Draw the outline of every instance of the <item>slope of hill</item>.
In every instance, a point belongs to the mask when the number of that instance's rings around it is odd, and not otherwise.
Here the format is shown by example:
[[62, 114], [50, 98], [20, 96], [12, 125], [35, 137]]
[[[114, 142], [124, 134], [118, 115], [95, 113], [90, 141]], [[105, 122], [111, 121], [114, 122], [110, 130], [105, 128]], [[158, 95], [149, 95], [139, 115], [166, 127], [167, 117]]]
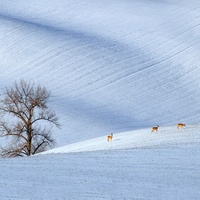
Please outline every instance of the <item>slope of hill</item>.
[[[198, 200], [200, 195], [200, 158], [200, 136], [199, 132], [200, 124], [200, 56], [200, 2], [196, 0], [121, 0], [78, 0], [11, 0], [0, 0], [0, 94], [16, 80], [22, 79], [34, 81], [47, 87], [52, 93], [50, 104], [57, 112], [62, 124], [62, 129], [53, 131], [58, 147], [39, 155], [28, 158], [0, 159], [0, 200], [15, 199], [77, 199], [84, 200], [105, 199], [166, 200], [171, 199]], [[159, 124], [161, 129], [156, 133], [151, 133], [150, 127]], [[186, 123], [187, 127], [183, 129], [177, 130], [175, 125], [180, 122]], [[106, 135], [112, 132], [115, 134], [112, 142], [106, 142]]]
[[103, 151], [118, 150], [125, 150], [134, 149], [132, 150], [141, 149], [148, 149], [171, 148], [179, 148], [180, 146], [191, 145], [196, 146], [200, 145], [200, 136], [199, 129], [200, 131], [200, 126], [188, 126], [187, 128], [181, 129], [176, 130], [176, 127], [161, 127], [158, 132], [151, 132], [151, 129], [147, 129], [131, 131], [127, 132], [119, 133], [113, 135], [113, 140], [109, 142], [107, 140], [107, 136], [97, 138], [68, 145], [61, 147], [55, 148], [45, 152], [40, 154], [53, 154], [82, 152], [95, 151], [100, 151], [105, 150]]
[[0, 82], [1, 94], [4, 88], [10, 86], [14, 81], [19, 79], [32, 80], [45, 86], [52, 92], [51, 106], [56, 110], [61, 120], [62, 129], [54, 131], [58, 146], [93, 138], [105, 135], [110, 132], [118, 132], [149, 127], [153, 125], [173, 125], [180, 121], [189, 124], [198, 124], [200, 120], [200, 109], [199, 105], [200, 99], [200, 16], [199, 7], [200, 3], [196, 0], [190, 1], [165, 0], [153, 1], [140, 0], [130, 1], [93, 1], [85, 0], [81, 1], [73, 0], [32, 1], [18, 0], [9, 1], [1, 0], [0, 15]]
[[30, 199], [40, 199], [61, 200], [65, 199], [86, 200], [108, 200], [112, 199], [119, 200], [123, 199], [132, 200], [166, 200], [177, 199], [186, 200], [190, 199], [195, 200], [199, 200], [200, 192], [199, 188], [200, 182], [200, 161], [199, 157], [200, 153], [200, 140], [199, 127], [195, 126], [188, 126], [187, 128], [178, 130], [174, 127], [161, 127], [157, 133], [151, 133], [149, 129], [124, 133], [114, 134], [113, 142], [107, 142], [106, 137], [94, 139], [69, 145], [45, 152], [49, 154], [33, 156], [29, 158], [0, 159], [0, 168], [1, 172], [0, 177], [0, 199], [4, 200], [13, 199], [25, 200]]

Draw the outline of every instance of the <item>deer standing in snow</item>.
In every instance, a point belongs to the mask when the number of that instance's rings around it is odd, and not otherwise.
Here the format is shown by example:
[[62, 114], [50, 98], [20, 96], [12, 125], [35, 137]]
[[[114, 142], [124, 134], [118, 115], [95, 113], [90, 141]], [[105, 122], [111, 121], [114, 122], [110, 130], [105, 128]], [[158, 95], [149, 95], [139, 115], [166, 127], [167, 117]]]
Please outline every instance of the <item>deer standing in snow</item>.
[[150, 132], [152, 132], [156, 131], [157, 133], [159, 126], [158, 124], [156, 127], [152, 127], [152, 131]]
[[107, 141], [112, 141], [113, 136], [112, 132], [111, 134], [107, 136]]
[[177, 123], [177, 129], [181, 128], [186, 127], [186, 124], [179, 123], [178, 125]]

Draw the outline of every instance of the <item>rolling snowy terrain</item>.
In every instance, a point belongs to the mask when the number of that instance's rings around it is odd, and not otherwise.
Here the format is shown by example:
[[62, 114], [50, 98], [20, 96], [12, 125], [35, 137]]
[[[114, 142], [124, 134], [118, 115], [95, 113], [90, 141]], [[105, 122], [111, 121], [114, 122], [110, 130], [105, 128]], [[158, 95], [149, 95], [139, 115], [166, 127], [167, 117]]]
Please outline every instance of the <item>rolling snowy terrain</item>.
[[[57, 143], [56, 148], [39, 155], [28, 158], [0, 159], [0, 200], [17, 199], [23, 200], [48, 199], [56, 200], [73, 199], [140, 200], [167, 200], [171, 199], [198, 200], [200, 195], [200, 55], [200, 2], [196, 0], [108, 0], [80, 0], [14, 0], [0, 0], [0, 95], [16, 81], [21, 79], [30, 80], [45, 86], [51, 93], [50, 105], [58, 114], [62, 127], [58, 130], [54, 130], [53, 135]], [[151, 133], [151, 126], [160, 125], [159, 132]], [[107, 142], [106, 136], [110, 133], [114, 133], [113, 142]], [[186, 128], [177, 130], [176, 123], [186, 123]]]
[[109, 150], [133, 149], [148, 148], [162, 148], [174, 146], [179, 145], [198, 144], [199, 146], [200, 140], [200, 125], [196, 126], [187, 126], [187, 128], [181, 129], [176, 130], [176, 127], [161, 127], [158, 132], [153, 132], [149, 129], [138, 130], [127, 132], [118, 133], [113, 135], [113, 140], [109, 142], [107, 140], [107, 136], [105, 136], [98, 138], [88, 140], [64, 146], [47, 151], [41, 154], [63, 153], [80, 152], [92, 151]]
[[190, 199], [194, 200], [198, 200], [200, 195], [199, 185], [200, 187], [200, 138], [199, 127], [193, 126], [176, 131], [176, 127], [162, 127], [157, 133], [153, 133], [148, 129], [145, 130], [114, 134], [113, 142], [107, 142], [106, 137], [94, 139], [87, 141], [74, 144], [49, 151], [48, 154], [33, 156], [29, 158], [0, 159], [0, 200], [14, 199], [25, 200], [29, 199], [33, 200], [37, 199], [70, 200], [76, 199], [85, 200], [112, 200], [172, 200], [177, 199], [186, 200]]
[[31, 1], [19, 0], [7, 1], [0, 1], [0, 82], [1, 94], [5, 87], [9, 87], [16, 80], [22, 79], [31, 80], [46, 86], [52, 93], [51, 105], [59, 115], [63, 130], [58, 130], [55, 135], [58, 146], [83, 140], [102, 136], [110, 132], [119, 132], [148, 127], [155, 125], [172, 125], [180, 122], [192, 124], [200, 123], [199, 107], [200, 97], [200, 14], [199, 10], [200, 4], [197, 0], [180, 2], [176, 0], [160, 0], [108, 1], [97, 1], [55, 0]]

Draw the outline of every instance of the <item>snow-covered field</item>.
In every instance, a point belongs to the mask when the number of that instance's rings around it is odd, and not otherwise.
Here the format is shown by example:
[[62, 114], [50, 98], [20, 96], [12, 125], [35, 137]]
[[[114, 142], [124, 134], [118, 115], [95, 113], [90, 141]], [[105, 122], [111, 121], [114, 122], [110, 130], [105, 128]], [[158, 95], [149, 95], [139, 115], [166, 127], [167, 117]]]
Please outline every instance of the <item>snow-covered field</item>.
[[113, 150], [130, 149], [153, 148], [160, 148], [180, 145], [189, 144], [200, 144], [200, 125], [191, 125], [183, 129], [177, 129], [176, 126], [172, 127], [160, 127], [158, 132], [151, 132], [151, 129], [145, 129], [119, 133], [113, 135], [113, 140], [107, 143], [107, 135], [97, 138], [79, 142], [60, 147], [47, 151], [41, 154], [67, 153], [74, 152], [96, 151], [103, 150]]
[[90, 1], [86, 0], [32, 0], [28, 2], [24, 0], [0, 0], [0, 81], [1, 95], [4, 88], [10, 86], [14, 81], [19, 79], [32, 80], [45, 86], [52, 92], [51, 106], [57, 111], [63, 128], [55, 132], [58, 146], [102, 136], [110, 132], [119, 132], [148, 127], [155, 125], [172, 125], [180, 122], [192, 124], [200, 123], [199, 107], [200, 97], [200, 11], [200, 2], [196, 0], [187, 1], [169, 0], [137, 0], [131, 1], [99, 0]]
[[200, 136], [199, 127], [193, 125], [178, 131], [175, 127], [161, 127], [157, 133], [151, 133], [150, 129], [121, 133], [114, 134], [113, 142], [107, 142], [106, 137], [94, 139], [51, 150], [47, 152], [43, 155], [39, 155], [28, 158], [0, 159], [0, 199], [13, 199], [26, 200], [45, 199], [60, 200], [72, 200], [76, 199], [85, 200], [103, 199], [110, 200], [171, 200], [177, 199], [186, 200], [190, 199], [194, 200], [198, 200], [200, 195]]
[[[199, 200], [200, 194], [200, 63], [200, 1], [196, 0], [98, 0], [28, 0], [0, 0], [0, 96], [5, 88], [11, 86], [15, 80], [22, 79], [34, 81], [41, 84], [51, 91], [52, 96], [50, 104], [59, 116], [62, 128], [54, 131], [54, 136], [57, 142], [57, 147], [41, 155], [20, 159], [0, 159], [0, 200], [15, 199], [46, 199], [58, 200], [69, 199], [144, 200], [181, 199]], [[110, 132], [114, 133], [113, 142], [107, 142], [105, 138]], [[151, 133], [151, 127], [159, 124], [161, 129], [156, 133]], [[176, 123], [186, 123], [186, 128], [180, 130], [176, 129]]]

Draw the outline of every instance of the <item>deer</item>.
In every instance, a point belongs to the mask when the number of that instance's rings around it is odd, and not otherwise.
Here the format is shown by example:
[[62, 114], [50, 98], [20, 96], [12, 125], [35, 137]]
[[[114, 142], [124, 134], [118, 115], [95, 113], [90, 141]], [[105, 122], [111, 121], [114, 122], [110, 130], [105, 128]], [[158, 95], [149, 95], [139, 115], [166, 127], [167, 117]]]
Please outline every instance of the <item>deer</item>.
[[181, 128], [186, 127], [186, 124], [179, 123], [178, 125], [177, 123], [177, 129]]
[[107, 142], [112, 141], [113, 136], [112, 132], [111, 134], [107, 136], [107, 141], [109, 141]]
[[157, 133], [159, 126], [160, 125], [156, 125], [158, 126], [152, 127], [152, 131], [150, 132], [152, 132], [156, 131]]

